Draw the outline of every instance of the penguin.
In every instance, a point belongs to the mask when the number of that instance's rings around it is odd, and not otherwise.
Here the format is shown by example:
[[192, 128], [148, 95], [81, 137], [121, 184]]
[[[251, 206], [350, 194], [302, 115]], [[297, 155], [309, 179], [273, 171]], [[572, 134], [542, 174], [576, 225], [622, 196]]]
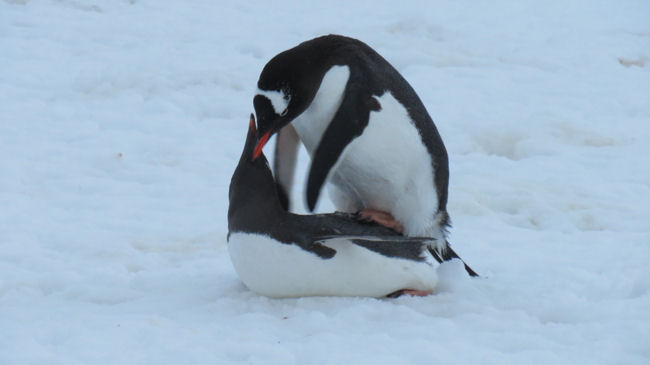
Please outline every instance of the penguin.
[[263, 153], [253, 154], [257, 142], [255, 120], [251, 113], [248, 133], [242, 155], [230, 182], [228, 218], [228, 251], [237, 274], [248, 288], [257, 293], [270, 297], [343, 296], [394, 297], [402, 294], [427, 295], [434, 291], [438, 282], [437, 268], [443, 259], [431, 248], [436, 238], [424, 237], [406, 237], [386, 227], [362, 220], [354, 213], [340, 213], [301, 215], [288, 212], [282, 205], [269, 164]]
[[[289, 209], [289, 199], [299, 140], [305, 146], [312, 160], [307, 181], [306, 198], [309, 210], [313, 211], [324, 183], [329, 181], [330, 195], [337, 209], [344, 212], [358, 212], [365, 217], [410, 236], [430, 236], [436, 239], [433, 249], [446, 261], [457, 257], [447, 241], [450, 219], [446, 209], [449, 173], [447, 152], [435, 124], [415, 91], [393, 66], [369, 46], [359, 40], [339, 35], [326, 35], [302, 43], [273, 57], [264, 67], [259, 78], [253, 102], [258, 122], [258, 141], [253, 153], [258, 156], [271, 136], [277, 134], [274, 169], [281, 201], [285, 209]], [[466, 271], [472, 276], [478, 275], [466, 265]]]

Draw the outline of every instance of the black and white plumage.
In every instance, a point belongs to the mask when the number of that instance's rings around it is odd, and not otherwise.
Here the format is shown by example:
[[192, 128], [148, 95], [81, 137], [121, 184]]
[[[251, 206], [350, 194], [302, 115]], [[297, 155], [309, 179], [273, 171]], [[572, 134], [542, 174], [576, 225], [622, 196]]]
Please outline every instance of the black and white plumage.
[[437, 267], [442, 260], [430, 247], [434, 238], [405, 237], [385, 227], [359, 220], [355, 214], [343, 213], [308, 215], [300, 215], [287, 212], [282, 206], [268, 162], [263, 154], [254, 157], [254, 148], [257, 142], [254, 120], [252, 116], [244, 149], [230, 184], [228, 219], [228, 249], [234, 266], [240, 278], [252, 291], [271, 297], [324, 296], [362, 296], [381, 297], [406, 289], [421, 291], [433, 291], [437, 283]]
[[[383, 58], [365, 43], [351, 38], [335, 35], [328, 35], [305, 42], [276, 56], [267, 63], [260, 76], [254, 104], [258, 119], [260, 140], [255, 150], [258, 154], [271, 135], [278, 133], [274, 169], [284, 207], [288, 208], [298, 141], [302, 141], [312, 159], [307, 185], [307, 201], [309, 209], [313, 210], [323, 185], [326, 181], [330, 182], [330, 195], [338, 210], [350, 212], [372, 209], [389, 213], [402, 225], [406, 236], [428, 236], [436, 238], [435, 250], [445, 260], [457, 257], [450, 248], [446, 238], [449, 219], [446, 209], [449, 173], [447, 152], [440, 136], [424, 105], [407, 81]], [[469, 274], [476, 275], [474, 271], [466, 267]]]

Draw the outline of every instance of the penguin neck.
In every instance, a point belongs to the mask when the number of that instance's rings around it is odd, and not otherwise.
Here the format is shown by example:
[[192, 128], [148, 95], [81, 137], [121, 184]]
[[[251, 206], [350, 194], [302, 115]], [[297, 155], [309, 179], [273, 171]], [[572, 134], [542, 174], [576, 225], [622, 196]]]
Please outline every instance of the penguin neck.
[[253, 201], [246, 200], [243, 204], [231, 204], [229, 210], [228, 219], [229, 217], [229, 231], [234, 232], [243, 232], [269, 234], [282, 220], [286, 213], [279, 204], [272, 204], [267, 200], [256, 199]]
[[284, 219], [287, 213], [282, 206], [271, 172], [265, 164], [258, 160], [254, 163], [247, 162], [239, 165], [231, 181], [230, 202], [228, 213], [229, 231], [236, 231], [267, 234]]

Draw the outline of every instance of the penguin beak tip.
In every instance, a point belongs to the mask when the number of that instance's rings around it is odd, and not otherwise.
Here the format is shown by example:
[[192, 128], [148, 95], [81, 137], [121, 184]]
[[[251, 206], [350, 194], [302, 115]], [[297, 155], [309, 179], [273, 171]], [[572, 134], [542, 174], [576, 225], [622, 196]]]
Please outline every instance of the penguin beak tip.
[[253, 159], [253, 161], [257, 159], [262, 153], [262, 150], [266, 143], [267, 143], [271, 133], [270, 131], [264, 134], [259, 140], [256, 145], [253, 151], [252, 161]]

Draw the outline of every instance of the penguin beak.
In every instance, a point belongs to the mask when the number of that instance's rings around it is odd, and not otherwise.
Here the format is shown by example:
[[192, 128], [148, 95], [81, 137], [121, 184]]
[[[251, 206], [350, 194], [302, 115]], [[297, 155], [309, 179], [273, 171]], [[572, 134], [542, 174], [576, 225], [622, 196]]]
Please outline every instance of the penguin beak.
[[260, 138], [256, 145], [254, 149], [252, 160], [256, 160], [262, 152], [262, 150], [265, 145], [270, 137], [272, 131], [268, 131]]

